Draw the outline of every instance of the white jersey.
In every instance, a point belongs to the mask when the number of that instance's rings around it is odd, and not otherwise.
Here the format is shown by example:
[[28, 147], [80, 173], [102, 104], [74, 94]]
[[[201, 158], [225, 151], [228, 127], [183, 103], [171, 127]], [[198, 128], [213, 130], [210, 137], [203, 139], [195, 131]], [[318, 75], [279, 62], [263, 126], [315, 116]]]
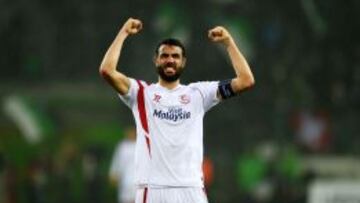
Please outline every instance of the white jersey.
[[130, 87], [127, 94], [120, 97], [126, 105], [130, 107], [134, 116], [137, 128], [137, 135], [135, 161], [135, 181], [137, 185], [144, 185], [148, 187], [165, 187], [169, 186], [182, 187], [203, 187], [203, 175], [202, 171], [203, 149], [203, 119], [205, 112], [218, 103], [219, 99], [217, 97], [218, 81], [192, 83], [188, 85], [179, 85], [175, 88], [170, 90], [157, 84], [148, 85], [142, 81], [130, 79]]
[[135, 161], [134, 163], [135, 155], [135, 141], [125, 140], [120, 142], [117, 146], [113, 155], [111, 164], [110, 169], [110, 176], [118, 178], [118, 198], [119, 202], [125, 202], [134, 201], [135, 191], [136, 191], [135, 182]]

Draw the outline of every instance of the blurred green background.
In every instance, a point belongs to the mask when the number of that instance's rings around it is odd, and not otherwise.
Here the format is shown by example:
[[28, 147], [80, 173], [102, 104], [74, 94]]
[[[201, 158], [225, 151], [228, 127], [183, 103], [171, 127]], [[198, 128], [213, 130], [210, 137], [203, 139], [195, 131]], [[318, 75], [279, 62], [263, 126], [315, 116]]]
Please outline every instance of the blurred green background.
[[[255, 75], [256, 87], [238, 97], [224, 102], [209, 112], [204, 123], [205, 141], [205, 153], [212, 161], [214, 167], [213, 180], [208, 187], [209, 202], [302, 202], [321, 203], [311, 198], [321, 193], [314, 192], [319, 181], [343, 181], [360, 182], [360, 23], [360, 1], [318, 0], [274, 1], [246, 0], [147, 1], [141, 0], [73, 0], [56, 1], [50, 0], [0, 0], [0, 97], [1, 101], [0, 122], [0, 202], [8, 203], [53, 202], [116, 202], [116, 190], [110, 187], [108, 180], [109, 163], [115, 146], [122, 138], [124, 129], [133, 123], [131, 112], [117, 97], [116, 93], [99, 77], [98, 68], [105, 52], [127, 17], [136, 17], [143, 21], [144, 28], [140, 34], [131, 37], [126, 41], [120, 62], [122, 71], [129, 76], [155, 83], [157, 76], [152, 61], [155, 46], [161, 39], [171, 36], [183, 40], [187, 48], [188, 62], [181, 82], [186, 83], [201, 80], [219, 80], [233, 77], [234, 73], [225, 50], [207, 40], [207, 31], [214, 26], [223, 25], [230, 30], [248, 61]], [[331, 198], [323, 202], [337, 202]]]

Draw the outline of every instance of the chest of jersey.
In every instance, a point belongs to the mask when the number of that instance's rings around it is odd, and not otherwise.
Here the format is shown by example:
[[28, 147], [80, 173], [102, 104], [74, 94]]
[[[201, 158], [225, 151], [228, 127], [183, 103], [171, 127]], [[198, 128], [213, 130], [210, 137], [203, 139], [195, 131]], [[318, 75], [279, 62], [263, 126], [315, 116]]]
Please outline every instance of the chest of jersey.
[[146, 95], [147, 99], [148, 110], [151, 118], [157, 121], [162, 121], [171, 124], [179, 124], [185, 121], [189, 121], [195, 116], [197, 115], [200, 107], [198, 103], [198, 96], [195, 92], [190, 89], [186, 88], [182, 88], [175, 91], [167, 91], [162, 89], [156, 88], [148, 90]]

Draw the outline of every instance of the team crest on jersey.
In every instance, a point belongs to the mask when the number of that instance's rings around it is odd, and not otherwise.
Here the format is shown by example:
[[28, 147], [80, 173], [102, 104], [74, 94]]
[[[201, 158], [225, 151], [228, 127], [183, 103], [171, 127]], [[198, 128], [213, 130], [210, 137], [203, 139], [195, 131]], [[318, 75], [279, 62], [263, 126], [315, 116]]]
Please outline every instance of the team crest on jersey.
[[154, 94], [154, 96], [153, 101], [159, 103], [161, 98], [161, 96], [157, 94]]
[[181, 94], [179, 98], [180, 102], [180, 103], [185, 104], [191, 103], [190, 102], [190, 97], [188, 95], [184, 94], [182, 96]]

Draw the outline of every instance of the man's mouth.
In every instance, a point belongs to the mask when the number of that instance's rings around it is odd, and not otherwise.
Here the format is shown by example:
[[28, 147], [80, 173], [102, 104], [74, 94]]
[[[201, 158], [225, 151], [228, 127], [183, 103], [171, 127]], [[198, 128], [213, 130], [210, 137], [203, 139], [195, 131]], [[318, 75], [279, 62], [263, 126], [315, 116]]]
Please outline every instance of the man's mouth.
[[164, 72], [167, 74], [175, 74], [176, 72], [176, 71], [175, 67], [171, 66], [167, 66], [164, 68]]
[[160, 65], [162, 66], [157, 66], [157, 70], [160, 77], [164, 80], [170, 82], [172, 82], [178, 79], [180, 76], [182, 72], [182, 67], [177, 65], [176, 63], [167, 63], [165, 64]]
[[164, 68], [164, 72], [167, 74], [175, 74], [176, 72], [176, 64], [171, 63], [167, 63], [169, 64], [166, 64]]

